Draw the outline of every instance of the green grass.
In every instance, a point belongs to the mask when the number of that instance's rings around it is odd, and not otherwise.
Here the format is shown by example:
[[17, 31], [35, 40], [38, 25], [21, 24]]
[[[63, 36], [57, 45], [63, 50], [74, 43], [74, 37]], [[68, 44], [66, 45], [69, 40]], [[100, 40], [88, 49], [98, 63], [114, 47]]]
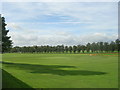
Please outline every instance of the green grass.
[[34, 88], [117, 88], [118, 86], [118, 56], [103, 56], [101, 55], [91, 56], [88, 54], [18, 54], [12, 53], [14, 54], [3, 54], [3, 61], [4, 61], [3, 65], [3, 69], [16, 78], [28, 85]]
[[[33, 88], [29, 86], [23, 82], [19, 80], [4, 70], [2, 70], [2, 88]], [[35, 89], [30, 89], [33, 90]]]

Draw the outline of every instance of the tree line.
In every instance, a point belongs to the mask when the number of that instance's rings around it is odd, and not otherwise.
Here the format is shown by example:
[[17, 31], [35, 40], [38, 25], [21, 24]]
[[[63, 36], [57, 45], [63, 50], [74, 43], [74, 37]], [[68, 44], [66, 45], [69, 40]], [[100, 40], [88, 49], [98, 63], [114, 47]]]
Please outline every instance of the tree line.
[[12, 37], [8, 36], [7, 35], [9, 31], [9, 30], [6, 29], [6, 25], [7, 25], [5, 22], [5, 18], [0, 16], [0, 36], [2, 36], [2, 39], [0, 39], [0, 52], [5, 53], [5, 52], [18, 53], [86, 53], [84, 52], [91, 53], [107, 52], [113, 52], [117, 51], [120, 52], [120, 39], [116, 39], [115, 41], [111, 41], [110, 43], [106, 42], [99, 42], [87, 43], [86, 45], [82, 45], [66, 46], [62, 45], [52, 46], [47, 45], [43, 46], [26, 46], [20, 47], [18, 46], [12, 47], [12, 42], [13, 44], [12, 40], [9, 39]]
[[34, 46], [25, 46], [21, 47], [17, 46], [13, 47], [10, 52], [15, 53], [87, 53], [85, 52], [90, 53], [97, 53], [108, 52], [106, 53], [111, 52], [116, 52], [116, 51], [120, 52], [120, 47], [119, 43], [120, 45], [120, 40], [118, 39], [114, 41], [109, 42], [111, 43], [105, 42], [99, 42], [87, 43], [86, 45], [82, 45], [66, 46], [62, 45], [52, 46], [47, 45], [41, 46], [36, 46], [38, 45]]

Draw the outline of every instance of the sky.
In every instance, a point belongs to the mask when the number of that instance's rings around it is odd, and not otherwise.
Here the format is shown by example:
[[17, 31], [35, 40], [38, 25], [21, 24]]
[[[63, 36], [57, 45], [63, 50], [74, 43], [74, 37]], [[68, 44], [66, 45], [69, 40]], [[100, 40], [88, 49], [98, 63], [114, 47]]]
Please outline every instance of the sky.
[[118, 38], [118, 3], [116, 2], [3, 2], [2, 5], [2, 16], [4, 16], [6, 20], [7, 26], [6, 28], [9, 29], [9, 33], [7, 34], [12, 37], [11, 38], [13, 41], [13, 46], [21, 46], [42, 45], [74, 45], [83, 44], [102, 41], [104, 42], [108, 42], [113, 41]]

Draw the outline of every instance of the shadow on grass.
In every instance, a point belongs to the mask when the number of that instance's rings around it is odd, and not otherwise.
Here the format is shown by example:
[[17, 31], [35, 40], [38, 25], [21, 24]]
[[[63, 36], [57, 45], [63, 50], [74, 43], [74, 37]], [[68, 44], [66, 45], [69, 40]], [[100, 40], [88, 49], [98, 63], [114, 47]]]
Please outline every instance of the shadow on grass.
[[10, 74], [4, 70], [2, 70], [2, 87], [3, 89], [12, 88], [26, 88], [30, 90], [35, 90], [33, 88], [21, 81]]
[[48, 74], [61, 75], [61, 76], [68, 75], [85, 75], [83, 76], [92, 75], [99, 75], [108, 74], [104, 72], [95, 71], [81, 70], [63, 70], [63, 68], [77, 68], [74, 66], [67, 66], [53, 65], [41, 65], [29, 64], [15, 63], [3, 62], [1, 62], [7, 66], [5, 67], [12, 67], [10, 68], [20, 69], [27, 70], [31, 73], [35, 73]]

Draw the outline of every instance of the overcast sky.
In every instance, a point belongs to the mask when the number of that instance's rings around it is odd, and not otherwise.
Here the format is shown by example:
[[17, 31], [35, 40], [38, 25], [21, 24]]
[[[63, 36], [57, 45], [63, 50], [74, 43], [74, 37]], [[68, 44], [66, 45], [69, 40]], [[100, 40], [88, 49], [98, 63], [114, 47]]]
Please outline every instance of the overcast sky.
[[90, 42], [107, 41], [111, 41], [117, 39], [118, 33], [118, 3], [116, 2], [88, 2], [81, 3], [81, 2], [53, 2], [18, 2], [3, 2], [2, 5], [2, 12], [4, 17], [5, 17], [7, 25], [7, 29], [11, 30], [10, 31], [9, 34], [14, 43], [13, 45], [15, 46], [34, 45], [59, 45], [57, 44], [71, 45], [84, 44]]

